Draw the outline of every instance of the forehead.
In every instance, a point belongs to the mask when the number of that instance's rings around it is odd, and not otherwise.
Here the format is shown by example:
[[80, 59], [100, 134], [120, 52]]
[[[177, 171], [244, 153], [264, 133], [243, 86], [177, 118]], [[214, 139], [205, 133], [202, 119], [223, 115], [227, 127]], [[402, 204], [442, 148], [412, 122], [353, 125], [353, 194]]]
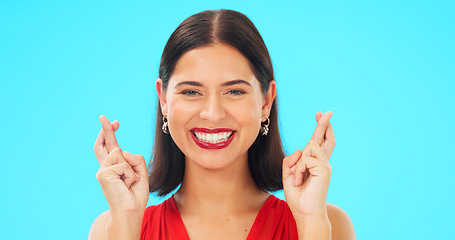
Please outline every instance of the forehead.
[[210, 46], [202, 47], [189, 51], [182, 56], [178, 61], [170, 80], [175, 84], [181, 81], [185, 81], [189, 80], [207, 82], [207, 83], [224, 81], [236, 79], [242, 79], [251, 83], [252, 84], [258, 84], [258, 81], [251, 81], [256, 79], [248, 61], [243, 55], [231, 46], [224, 44], [216, 44]]

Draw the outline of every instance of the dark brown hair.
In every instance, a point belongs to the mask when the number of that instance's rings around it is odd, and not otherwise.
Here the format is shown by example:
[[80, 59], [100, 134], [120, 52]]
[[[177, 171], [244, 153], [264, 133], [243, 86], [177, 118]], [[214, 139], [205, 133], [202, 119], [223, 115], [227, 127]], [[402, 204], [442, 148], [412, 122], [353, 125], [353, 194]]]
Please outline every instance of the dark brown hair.
[[[204, 11], [191, 16], [180, 24], [170, 37], [163, 51], [159, 69], [159, 76], [163, 83], [163, 91], [167, 90], [168, 82], [177, 62], [182, 55], [189, 51], [200, 47], [212, 45], [218, 43], [223, 43], [234, 47], [248, 59], [252, 70], [261, 85], [262, 92], [266, 94], [270, 81], [275, 81], [271, 59], [262, 37], [254, 25], [244, 14], [231, 10], [222, 9], [215, 11]], [[269, 118], [270, 118], [269, 132], [267, 136], [258, 136], [248, 151], [248, 162], [251, 174], [258, 187], [265, 191], [276, 191], [282, 189], [282, 162], [284, 155], [281, 139], [278, 127], [277, 104], [275, 99], [272, 106]], [[182, 183], [185, 169], [185, 156], [175, 143], [169, 134], [164, 134], [161, 129], [163, 116], [158, 102], [153, 156], [148, 166], [150, 192], [156, 192], [159, 196], [163, 196], [174, 190]]]

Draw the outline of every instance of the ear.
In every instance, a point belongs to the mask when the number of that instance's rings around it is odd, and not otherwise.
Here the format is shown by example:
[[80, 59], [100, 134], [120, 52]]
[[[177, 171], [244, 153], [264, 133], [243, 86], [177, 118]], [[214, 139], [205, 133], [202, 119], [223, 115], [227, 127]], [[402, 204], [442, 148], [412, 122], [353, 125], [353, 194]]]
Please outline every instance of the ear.
[[262, 108], [261, 116], [264, 116], [269, 117], [272, 105], [274, 100], [276, 96], [276, 82], [274, 81], [270, 81], [268, 90], [265, 96], [264, 95], [264, 100]]
[[161, 111], [163, 115], [163, 116], [167, 115], [167, 106], [166, 93], [163, 88], [163, 83], [161, 79], [159, 77], [156, 81], [156, 89], [157, 93], [160, 103]]

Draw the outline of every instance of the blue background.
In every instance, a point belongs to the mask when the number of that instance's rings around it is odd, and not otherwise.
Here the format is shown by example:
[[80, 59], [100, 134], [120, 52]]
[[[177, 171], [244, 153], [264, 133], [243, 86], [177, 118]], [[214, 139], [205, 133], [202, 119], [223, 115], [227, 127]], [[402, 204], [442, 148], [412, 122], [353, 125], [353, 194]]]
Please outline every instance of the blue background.
[[[244, 12], [256, 25], [268, 46], [276, 71], [280, 111], [280, 124], [287, 153], [306, 145], [316, 125], [314, 114], [318, 111], [331, 111], [337, 145], [330, 161], [333, 168], [328, 201], [342, 207], [352, 218], [358, 239], [448, 239], [455, 234], [453, 217], [455, 213], [453, 171], [455, 164], [452, 148], [455, 143], [454, 108], [455, 72], [455, 5], [453, 1], [279, 1], [184, 1], [180, 2], [126, 1], [2, 1], [0, 5], [0, 146], [1, 150], [0, 239], [85, 239], [93, 220], [108, 207], [95, 175], [99, 167], [92, 148], [100, 127], [97, 116], [104, 114], [111, 120], [118, 119], [121, 125], [117, 135], [121, 147], [129, 152], [143, 154], [147, 160], [151, 155], [156, 99], [154, 84], [157, 77], [160, 56], [168, 37], [185, 18], [202, 10], [227, 8]], [[151, 196], [149, 204], [160, 203], [161, 199]]]

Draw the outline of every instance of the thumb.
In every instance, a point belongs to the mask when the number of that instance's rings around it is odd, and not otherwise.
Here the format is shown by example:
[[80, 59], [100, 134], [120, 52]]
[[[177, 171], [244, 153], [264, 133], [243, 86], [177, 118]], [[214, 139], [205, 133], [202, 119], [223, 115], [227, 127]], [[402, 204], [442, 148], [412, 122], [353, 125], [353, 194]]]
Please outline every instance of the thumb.
[[302, 151], [298, 149], [294, 152], [294, 153], [284, 158], [283, 163], [283, 178], [293, 174], [293, 168], [297, 162], [300, 158], [302, 154]]
[[123, 150], [123, 155], [125, 159], [130, 165], [135, 172], [140, 175], [146, 179], [148, 179], [148, 177], [145, 160], [143, 156], [139, 154], [132, 154], [128, 152], [124, 151]]

